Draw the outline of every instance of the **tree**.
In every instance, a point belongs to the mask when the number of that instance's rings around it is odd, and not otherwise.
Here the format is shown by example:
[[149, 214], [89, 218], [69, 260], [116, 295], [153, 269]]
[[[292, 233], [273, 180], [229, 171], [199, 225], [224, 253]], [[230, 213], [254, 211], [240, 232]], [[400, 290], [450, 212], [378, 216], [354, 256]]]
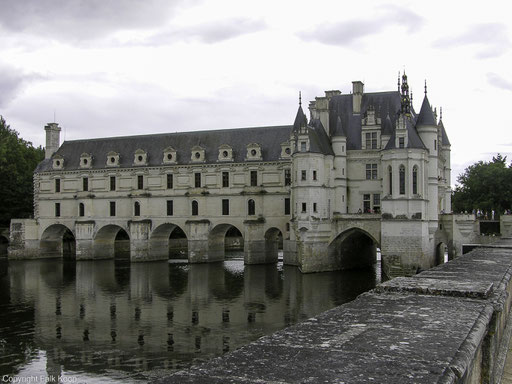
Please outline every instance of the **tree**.
[[20, 138], [18, 133], [7, 125], [4, 118], [0, 115], [0, 226], [8, 226], [11, 218], [25, 218], [33, 215], [33, 173], [38, 163], [44, 159], [44, 151], [42, 147], [35, 148], [31, 143]]
[[454, 212], [459, 212], [466, 211], [471, 212], [475, 209], [490, 212], [494, 210], [499, 214], [507, 209], [511, 209], [512, 199], [512, 165], [506, 166], [506, 158], [498, 154], [489, 162], [480, 161], [465, 169], [464, 173], [458, 176], [457, 181], [459, 184], [455, 189], [452, 200], [453, 208]]

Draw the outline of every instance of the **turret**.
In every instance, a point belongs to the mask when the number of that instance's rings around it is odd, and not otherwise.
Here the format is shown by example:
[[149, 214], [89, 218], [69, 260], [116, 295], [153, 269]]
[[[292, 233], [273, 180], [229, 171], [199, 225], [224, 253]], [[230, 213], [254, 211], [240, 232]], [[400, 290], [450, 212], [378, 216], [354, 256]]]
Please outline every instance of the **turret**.
[[61, 129], [57, 123], [49, 123], [45, 126], [46, 136], [45, 159], [49, 159], [56, 152], [60, 145], [60, 133]]

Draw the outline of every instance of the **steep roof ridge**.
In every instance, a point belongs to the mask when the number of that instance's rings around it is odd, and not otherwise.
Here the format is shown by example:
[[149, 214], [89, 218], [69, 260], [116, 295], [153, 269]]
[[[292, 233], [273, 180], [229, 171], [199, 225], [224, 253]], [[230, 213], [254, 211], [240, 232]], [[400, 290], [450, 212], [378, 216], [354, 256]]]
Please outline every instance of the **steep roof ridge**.
[[416, 124], [417, 126], [424, 125], [433, 125], [433, 126], [437, 125], [434, 116], [431, 106], [428, 99], [427, 95], [425, 94], [419, 115], [418, 116]]

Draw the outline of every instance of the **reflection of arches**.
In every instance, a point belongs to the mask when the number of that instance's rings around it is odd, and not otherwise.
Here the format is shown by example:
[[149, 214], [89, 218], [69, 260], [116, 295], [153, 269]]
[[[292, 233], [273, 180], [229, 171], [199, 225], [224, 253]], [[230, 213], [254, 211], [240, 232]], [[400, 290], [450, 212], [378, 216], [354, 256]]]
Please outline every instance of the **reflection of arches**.
[[8, 255], [7, 254], [7, 250], [9, 242], [9, 241], [6, 236], [0, 235], [0, 257]]
[[188, 240], [184, 231], [177, 225], [170, 223], [166, 223], [159, 226], [152, 231], [150, 241], [150, 251], [152, 259], [183, 258], [187, 258], [188, 252]]
[[283, 240], [282, 233], [278, 228], [273, 227], [268, 229], [265, 233], [265, 249], [266, 259], [270, 262], [278, 262], [278, 254], [280, 247], [282, 250], [282, 244]]
[[110, 224], [103, 227], [98, 230], [94, 239], [94, 250], [95, 258], [116, 258], [123, 259], [130, 258], [130, 239], [126, 230], [118, 225]]
[[75, 238], [71, 230], [63, 224], [52, 224], [43, 231], [40, 242], [41, 257], [45, 258], [66, 256], [67, 257], [75, 257]]
[[436, 265], [443, 264], [447, 258], [448, 254], [448, 249], [445, 243], [441, 242], [439, 243], [438, 243], [435, 249], [435, 263]]
[[359, 228], [353, 228], [341, 233], [329, 244], [328, 248], [329, 258], [333, 260], [338, 269], [343, 269], [360, 268], [372, 266], [376, 263], [376, 250], [379, 245], [377, 241], [367, 232]]
[[243, 238], [242, 233], [239, 229], [234, 226], [230, 224], [219, 224], [212, 229], [209, 234], [208, 239], [208, 254], [210, 260], [224, 260], [225, 256], [226, 244], [226, 235], [229, 230], [231, 234], [236, 234], [238, 230], [238, 235], [241, 239], [240, 243], [243, 244]]

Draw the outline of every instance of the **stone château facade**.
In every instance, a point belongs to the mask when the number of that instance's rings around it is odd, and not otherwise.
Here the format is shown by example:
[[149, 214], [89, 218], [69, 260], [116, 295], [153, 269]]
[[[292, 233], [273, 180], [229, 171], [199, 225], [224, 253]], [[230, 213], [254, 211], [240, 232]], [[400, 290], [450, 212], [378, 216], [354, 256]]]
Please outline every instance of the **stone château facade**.
[[376, 248], [380, 248], [384, 262], [411, 269], [428, 267], [434, 264], [440, 213], [451, 211], [450, 168], [450, 144], [443, 124], [432, 109], [426, 93], [419, 113], [415, 112], [410, 99], [407, 78], [404, 73], [396, 91], [365, 93], [363, 82], [354, 81], [351, 95], [329, 90], [309, 104], [309, 120], [300, 105], [293, 125], [66, 141], [59, 147], [60, 127], [54, 123], [47, 124], [46, 158], [36, 169], [34, 177], [35, 220], [18, 220], [11, 223], [10, 257], [62, 256], [64, 236], [75, 239], [77, 260], [114, 257], [116, 239], [122, 231], [129, 240], [131, 261], [141, 261], [168, 258], [170, 242], [177, 241], [173, 234], [180, 233], [191, 263], [223, 260], [226, 234], [234, 227], [243, 240], [245, 263], [276, 262], [278, 246], [282, 243], [285, 263], [299, 266], [304, 273], [352, 267], [373, 262]]

